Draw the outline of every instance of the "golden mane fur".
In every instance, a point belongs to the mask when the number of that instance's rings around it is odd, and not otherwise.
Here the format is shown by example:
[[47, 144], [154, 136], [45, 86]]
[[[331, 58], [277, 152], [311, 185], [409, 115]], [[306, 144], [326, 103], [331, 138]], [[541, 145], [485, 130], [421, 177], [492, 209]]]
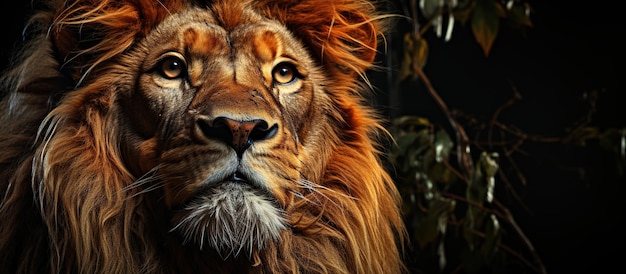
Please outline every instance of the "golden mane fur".
[[[363, 0], [301, 0], [255, 1], [221, 0], [52, 0], [26, 24], [29, 40], [1, 79], [0, 117], [0, 273], [399, 273], [406, 272], [401, 259], [405, 232], [398, 206], [400, 196], [381, 163], [378, 140], [384, 132], [380, 120], [364, 99], [366, 70], [371, 67], [385, 22], [373, 4]], [[209, 154], [233, 156], [237, 150], [239, 165], [247, 168], [231, 172], [237, 177], [243, 173], [249, 186], [239, 187], [240, 178], [220, 177], [240, 198], [226, 198], [222, 210], [233, 204], [251, 215], [251, 233], [237, 227], [239, 216], [220, 215], [226, 228], [206, 228], [213, 224], [202, 207], [221, 195], [194, 201], [210, 191], [195, 191], [221, 171], [208, 172], [220, 159], [205, 160]], [[213, 111], [213, 104], [238, 117], [235, 108], [274, 122], [279, 131], [273, 131], [272, 123], [252, 128], [262, 134], [245, 154], [237, 144], [226, 146], [239, 133], [233, 130], [228, 141], [215, 142], [217, 118], [203, 124], [208, 112], [196, 115], [195, 132], [183, 123], [187, 117], [207, 109]], [[155, 74], [150, 58], [158, 46], [179, 40], [162, 38], [184, 24], [191, 25], [181, 38], [190, 58], [167, 52], [161, 60], [175, 60], [163, 68], [173, 73], [181, 61], [189, 62], [186, 79]], [[227, 92], [239, 88], [259, 93], [266, 109], [250, 110], [231, 98], [207, 101], [200, 97], [220, 84]], [[265, 68], [260, 62], [288, 49], [281, 60], [287, 60], [287, 66], [276, 65], [270, 74], [299, 72], [292, 82], [268, 85], [267, 92], [261, 88]], [[205, 49], [229, 51], [228, 46], [262, 61], [249, 61], [243, 57], [225, 54], [222, 63], [195, 55], [223, 57]], [[256, 69], [217, 79], [224, 71], [197, 72], [215, 68], [219, 68], [242, 64]], [[244, 33], [221, 44], [207, 39], [213, 32]], [[177, 117], [166, 110], [182, 104], [188, 112]], [[200, 31], [193, 18], [215, 27]], [[181, 90], [181, 94], [152, 93], [158, 90]], [[262, 25], [265, 34], [245, 31]], [[183, 99], [190, 93], [198, 94], [182, 103], [170, 98]], [[230, 229], [245, 235], [229, 239]], [[237, 245], [251, 237], [250, 243]]]

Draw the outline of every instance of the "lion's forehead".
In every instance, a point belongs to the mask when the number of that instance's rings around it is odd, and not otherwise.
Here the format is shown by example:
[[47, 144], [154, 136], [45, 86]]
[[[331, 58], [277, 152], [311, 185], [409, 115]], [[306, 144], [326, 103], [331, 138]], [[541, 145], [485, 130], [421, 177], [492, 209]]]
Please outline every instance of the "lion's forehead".
[[216, 18], [215, 11], [211, 10], [193, 8], [185, 12], [174, 14], [163, 22], [148, 38], [147, 48], [151, 55], [156, 55], [148, 58], [154, 60], [161, 58], [157, 55], [171, 51], [179, 52], [188, 59], [189, 75], [193, 85], [197, 86], [202, 84], [202, 79], [207, 79], [207, 75], [220, 75], [230, 78], [236, 78], [240, 81], [248, 83], [263, 79], [266, 85], [271, 83], [270, 69], [285, 57], [299, 63], [310, 63], [307, 53], [303, 55], [304, 47], [290, 34], [289, 30], [279, 23], [257, 15], [253, 11], [244, 9], [240, 11], [241, 15], [236, 23], [231, 22], [225, 23]]
[[260, 23], [241, 25], [240, 27], [230, 31], [225, 30], [221, 26], [208, 23], [202, 24], [193, 23], [177, 29], [180, 31], [181, 41], [180, 46], [182, 46], [191, 53], [201, 55], [227, 55], [232, 57], [236, 53], [246, 54], [240, 51], [247, 48], [259, 59], [263, 61], [271, 61], [285, 52], [285, 43], [286, 38], [280, 26], [272, 24]]
[[[264, 79], [265, 84], [269, 85], [271, 81], [270, 68], [274, 66], [279, 58], [285, 56], [293, 56], [285, 48], [285, 39], [276, 31], [267, 26], [260, 25], [250, 26], [227, 33], [210, 28], [200, 29], [195, 25], [187, 28], [181, 33], [182, 39], [183, 54], [189, 58], [190, 65], [189, 72], [192, 81], [205, 78], [204, 74], [213, 73], [236, 78], [239, 82], [251, 84], [252, 79]], [[262, 78], [257, 77], [257, 72], [262, 72]], [[192, 83], [196, 86], [201, 83]]]
[[239, 9], [239, 16], [232, 16], [240, 19], [235, 22], [231, 21], [227, 22], [222, 21], [214, 10], [195, 8], [190, 8], [186, 11], [170, 15], [152, 33], [151, 46], [162, 46], [167, 45], [180, 48], [193, 54], [212, 56], [224, 55], [232, 57], [235, 53], [242, 54], [241, 49], [249, 48], [252, 54], [264, 61], [269, 61], [284, 53], [290, 46], [285, 44], [293, 43], [287, 29], [280, 23], [258, 15], [251, 7]]

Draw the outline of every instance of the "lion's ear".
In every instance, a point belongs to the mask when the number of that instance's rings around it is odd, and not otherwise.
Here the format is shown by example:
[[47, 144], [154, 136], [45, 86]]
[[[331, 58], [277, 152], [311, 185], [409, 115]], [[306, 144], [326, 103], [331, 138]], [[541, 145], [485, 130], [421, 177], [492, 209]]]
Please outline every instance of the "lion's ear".
[[280, 1], [269, 1], [263, 4], [267, 11], [268, 16], [272, 16], [282, 22], [309, 47], [314, 55], [325, 67], [333, 73], [355, 74], [363, 74], [365, 70], [371, 66], [377, 53], [378, 36], [383, 32], [384, 22], [376, 12], [376, 7], [368, 1], [356, 0], [305, 0], [301, 1], [291, 0], [284, 0]]
[[183, 0], [162, 0], [158, 1], [148, 0], [55, 0], [53, 7], [53, 20], [51, 28], [52, 40], [58, 57], [70, 71], [74, 77], [81, 76], [103, 61], [112, 57], [122, 52], [132, 45], [138, 37], [145, 35], [170, 13], [178, 10], [189, 1]]

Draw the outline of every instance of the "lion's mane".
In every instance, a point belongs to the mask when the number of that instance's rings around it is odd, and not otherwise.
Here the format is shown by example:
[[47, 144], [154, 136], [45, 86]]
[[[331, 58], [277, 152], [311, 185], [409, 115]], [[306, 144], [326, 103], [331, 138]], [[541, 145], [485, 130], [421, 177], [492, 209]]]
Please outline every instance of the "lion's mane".
[[[199, 273], [203, 272], [218, 273], [244, 272], [263, 273], [399, 273], [404, 271], [401, 255], [405, 232], [398, 206], [399, 195], [381, 162], [379, 140], [384, 133], [380, 120], [364, 99], [366, 70], [372, 66], [384, 23], [374, 4], [360, 0], [286, 0], [249, 2], [218, 0], [213, 3], [200, 0], [52, 0], [31, 17], [25, 30], [29, 38], [3, 77], [0, 107], [0, 273]], [[172, 228], [171, 217], [159, 193], [158, 176], [143, 183], [143, 177], [133, 174], [131, 166], [145, 163], [128, 163], [123, 156], [124, 150], [120, 136], [125, 129], [118, 123], [120, 116], [113, 87], [125, 75], [117, 70], [114, 60], [127, 53], [165, 18], [192, 5], [214, 10], [225, 27], [236, 24], [242, 8], [252, 6], [260, 15], [285, 25], [307, 49], [325, 75], [325, 87], [332, 104], [323, 106], [324, 117], [306, 117], [306, 123], [320, 124], [325, 139], [314, 140], [315, 152], [302, 165], [300, 173], [317, 186], [315, 191], [302, 191], [285, 210], [287, 228], [280, 233], [279, 239], [244, 256], [227, 255], [183, 241]]]

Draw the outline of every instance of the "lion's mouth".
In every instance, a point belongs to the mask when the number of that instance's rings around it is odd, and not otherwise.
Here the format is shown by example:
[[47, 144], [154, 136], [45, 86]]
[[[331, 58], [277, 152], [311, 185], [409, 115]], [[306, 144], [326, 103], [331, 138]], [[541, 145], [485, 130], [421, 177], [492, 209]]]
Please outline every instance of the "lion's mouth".
[[256, 180], [251, 179], [239, 171], [237, 171], [225, 177], [225, 179], [211, 183], [207, 183], [195, 196], [200, 196], [209, 194], [214, 193], [215, 188], [219, 188], [224, 187], [235, 190], [239, 189], [252, 192], [256, 195], [262, 196], [271, 201], [275, 202], [274, 197], [268, 187], [261, 183]]
[[207, 244], [223, 256], [236, 255], [243, 251], [249, 255], [253, 250], [262, 248], [268, 241], [278, 239], [280, 232], [286, 228], [283, 211], [279, 208], [276, 200], [269, 190], [239, 172], [234, 172], [221, 181], [208, 184], [199, 191], [186, 203], [182, 207], [175, 211], [172, 231], [178, 231], [183, 237], [185, 242], [196, 242], [202, 248]]
[[225, 179], [210, 182], [206, 182], [192, 195], [185, 201], [177, 205], [172, 208], [173, 212], [184, 211], [198, 207], [197, 200], [201, 200], [205, 197], [213, 196], [224, 192], [224, 196], [227, 192], [233, 195], [237, 195], [241, 191], [249, 192], [253, 194], [268, 200], [278, 207], [278, 204], [276, 200], [269, 189], [261, 184], [250, 179], [245, 175], [238, 171], [237, 171], [223, 178]]
[[226, 179], [229, 181], [240, 183], [248, 183], [247, 177], [246, 179], [240, 172], [235, 172]]

